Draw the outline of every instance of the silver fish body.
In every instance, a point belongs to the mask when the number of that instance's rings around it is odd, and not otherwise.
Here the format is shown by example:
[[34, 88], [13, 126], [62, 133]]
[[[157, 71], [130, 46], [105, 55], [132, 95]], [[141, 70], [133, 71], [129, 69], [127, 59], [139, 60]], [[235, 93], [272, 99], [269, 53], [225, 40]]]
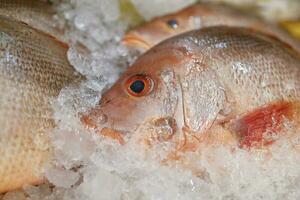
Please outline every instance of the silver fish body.
[[10, 190], [18, 188], [25, 184], [36, 184], [43, 180], [42, 174], [44, 165], [51, 154], [51, 147], [47, 135], [54, 126], [54, 122], [50, 102], [53, 98], [57, 97], [61, 89], [66, 86], [81, 79], [67, 60], [66, 54], [68, 47], [56, 39], [21, 22], [0, 16], [0, 114], [0, 193]]

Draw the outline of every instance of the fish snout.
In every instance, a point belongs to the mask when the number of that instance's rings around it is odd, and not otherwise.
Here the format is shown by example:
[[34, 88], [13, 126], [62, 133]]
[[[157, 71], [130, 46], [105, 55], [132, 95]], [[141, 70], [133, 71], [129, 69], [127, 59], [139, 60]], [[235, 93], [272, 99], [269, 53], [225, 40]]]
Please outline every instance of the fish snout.
[[142, 50], [146, 50], [150, 49], [152, 45], [141, 37], [137, 32], [133, 31], [129, 31], [124, 37], [121, 42], [122, 42], [122, 44], [128, 47], [135, 48]]
[[105, 127], [106, 128], [100, 129], [102, 130], [98, 133], [101, 135], [105, 137], [107, 137], [116, 141], [120, 144], [123, 145], [125, 144], [125, 138], [124, 140], [125, 135], [124, 132], [119, 131], [114, 129]]
[[105, 137], [110, 138], [117, 141], [118, 142], [123, 145], [125, 143], [124, 136], [125, 136], [123, 132], [116, 130], [112, 128], [108, 125], [108, 117], [106, 114], [105, 115], [101, 109], [96, 109], [94, 110], [93, 110], [87, 114], [83, 114], [80, 119], [81, 121], [87, 129], [88, 128], [95, 129], [97, 133], [98, 134]]
[[84, 114], [82, 112], [80, 119], [83, 124], [88, 128], [98, 129], [104, 126], [108, 121], [108, 117], [100, 108], [96, 108], [89, 112]]

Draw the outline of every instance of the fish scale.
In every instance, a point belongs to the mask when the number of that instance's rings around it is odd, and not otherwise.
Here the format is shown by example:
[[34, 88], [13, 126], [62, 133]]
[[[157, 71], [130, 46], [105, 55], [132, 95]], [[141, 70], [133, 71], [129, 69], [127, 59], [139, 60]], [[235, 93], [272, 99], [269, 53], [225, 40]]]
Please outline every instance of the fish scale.
[[43, 31], [47, 33], [63, 40], [63, 31], [55, 25], [54, 20], [54, 15], [57, 14], [53, 5], [49, 1], [37, 0], [0, 0], [0, 15], [1, 15], [21, 21], [30, 25], [30, 26]]
[[[115, 139], [127, 134], [132, 139], [138, 141], [145, 141], [146, 148], [160, 141], [155, 141], [155, 138], [161, 138], [158, 133], [152, 133], [160, 128], [154, 127], [157, 121], [173, 121], [169, 132], [173, 135], [167, 138], [172, 144], [176, 144], [176, 148], [165, 150], [170, 153], [168, 158], [178, 160], [178, 155], [184, 157], [187, 151], [198, 151], [201, 155], [201, 148], [205, 148], [210, 145], [228, 145], [232, 148], [239, 148], [262, 147], [272, 144], [284, 128], [284, 124], [286, 120], [299, 127], [300, 117], [299, 113], [300, 91], [300, 57], [298, 52], [275, 38], [252, 29], [223, 26], [216, 26], [188, 32], [168, 39], [155, 46], [138, 58], [134, 64], [128, 68], [116, 83], [102, 95], [106, 103], [101, 102], [96, 107], [82, 117], [82, 122], [92, 128], [104, 128], [99, 130], [99, 134], [110, 136]], [[171, 106], [174, 106], [173, 112], [167, 113], [160, 112], [166, 107], [165, 102], [170, 99], [170, 91], [163, 78], [166, 71], [171, 71], [175, 75], [171, 78], [173, 90]], [[137, 75], [141, 78], [137, 81], [152, 80], [144, 83], [148, 84], [142, 94], [133, 97], [130, 90], [131, 78]], [[103, 114], [107, 121], [97, 125], [97, 118], [103, 118]], [[129, 135], [127, 130], [132, 130]]]
[[0, 193], [10, 190], [18, 188], [25, 184], [36, 184], [44, 180], [42, 175], [44, 166], [51, 156], [51, 150], [48, 135], [55, 125], [52, 117], [53, 113], [50, 102], [53, 98], [57, 97], [62, 88], [72, 83], [78, 82], [81, 78], [68, 62], [66, 55], [67, 49], [65, 45], [48, 35], [25, 24], [0, 15], [0, 35], [5, 36], [0, 38], [0, 89], [2, 93], [0, 97], [0, 125], [1, 129], [0, 134]]
[[[263, 32], [273, 37], [276, 37], [288, 44], [300, 52], [300, 42], [294, 38], [275, 24], [253, 16], [229, 6], [205, 2], [206, 3], [197, 3], [181, 10], [164, 16], [154, 18], [150, 21], [128, 32], [123, 39], [124, 44], [130, 47], [134, 47], [143, 52], [157, 44], [171, 37], [193, 30], [216, 26], [221, 26], [244, 27]], [[175, 26], [169, 25], [170, 20], [177, 25]]]

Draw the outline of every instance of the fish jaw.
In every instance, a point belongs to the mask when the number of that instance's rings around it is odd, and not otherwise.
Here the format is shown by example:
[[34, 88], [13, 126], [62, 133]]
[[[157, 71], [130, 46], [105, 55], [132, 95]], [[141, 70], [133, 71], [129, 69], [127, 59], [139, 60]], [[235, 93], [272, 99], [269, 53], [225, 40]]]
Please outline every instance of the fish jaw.
[[[130, 48], [135, 48], [141, 51], [142, 52], [144, 52], [148, 50], [162, 41], [168, 38], [172, 35], [175, 35], [175, 33], [169, 32], [171, 31], [165, 28], [159, 28], [160, 31], [156, 31], [156, 29], [150, 29], [151, 25], [152, 26], [152, 22], [144, 27], [137, 28], [126, 33], [122, 40], [122, 44]], [[153, 25], [154, 26], [161, 26], [159, 22], [157, 25], [155, 21], [154, 20]], [[149, 25], [149, 29], [147, 28]]]
[[152, 44], [143, 39], [135, 32], [133, 31], [127, 33], [122, 40], [122, 44], [126, 46], [131, 48], [135, 48], [141, 51], [144, 51], [150, 49], [155, 44]]

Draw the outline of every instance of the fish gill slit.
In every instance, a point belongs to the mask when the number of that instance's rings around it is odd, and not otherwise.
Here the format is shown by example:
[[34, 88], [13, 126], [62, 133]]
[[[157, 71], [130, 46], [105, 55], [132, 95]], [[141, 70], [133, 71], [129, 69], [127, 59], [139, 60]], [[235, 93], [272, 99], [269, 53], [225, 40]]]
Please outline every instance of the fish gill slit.
[[184, 97], [183, 98], [184, 94], [184, 93], [182, 85], [180, 76], [178, 74], [177, 78], [178, 77], [180, 89], [181, 99], [182, 105], [183, 121], [184, 123], [182, 129], [188, 129], [189, 131], [190, 127], [187, 125], [186, 118], [186, 114], [185, 110]]

